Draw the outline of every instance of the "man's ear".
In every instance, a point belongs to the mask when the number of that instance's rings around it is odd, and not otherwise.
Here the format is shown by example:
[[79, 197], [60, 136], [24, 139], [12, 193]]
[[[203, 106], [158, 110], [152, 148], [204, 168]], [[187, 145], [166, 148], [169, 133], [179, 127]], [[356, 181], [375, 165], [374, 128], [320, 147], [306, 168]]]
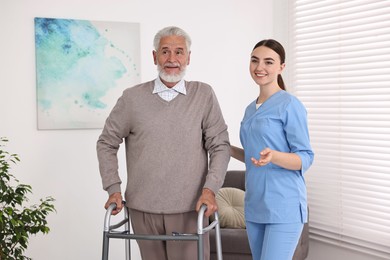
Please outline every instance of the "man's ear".
[[157, 65], [157, 53], [154, 49], [152, 53], [153, 56], [154, 64]]
[[188, 58], [187, 65], [191, 64], [190, 63], [190, 58], [191, 52], [190, 50], [188, 54]]

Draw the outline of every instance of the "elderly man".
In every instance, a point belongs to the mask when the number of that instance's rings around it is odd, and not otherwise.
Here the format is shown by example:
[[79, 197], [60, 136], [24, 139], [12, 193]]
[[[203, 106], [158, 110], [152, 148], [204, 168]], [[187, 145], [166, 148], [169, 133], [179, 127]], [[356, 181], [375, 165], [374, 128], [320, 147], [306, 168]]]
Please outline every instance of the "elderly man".
[[[185, 71], [190, 62], [190, 54], [191, 40], [187, 33], [178, 27], [168, 27], [159, 31], [154, 38], [153, 58], [159, 74], [155, 80], [143, 83], [125, 90], [107, 119], [103, 130], [97, 142], [97, 150], [103, 186], [110, 196], [105, 206], [116, 203], [117, 208], [112, 214], [117, 214], [122, 208], [121, 181], [118, 174], [118, 165], [117, 152], [121, 143], [125, 140], [127, 169], [126, 205], [130, 210], [132, 226], [135, 233], [142, 234], [169, 235], [173, 232], [188, 233], [195, 233], [197, 225], [197, 212], [202, 204], [207, 204], [206, 218], [217, 210], [215, 196], [223, 182], [230, 156], [230, 147], [227, 128], [216, 97], [211, 87], [203, 82], [184, 80]], [[138, 240], [142, 258], [146, 260], [184, 260], [197, 259], [197, 251], [196, 242], [160, 241]], [[207, 237], [204, 245], [205, 259], [209, 259], [209, 242]]]

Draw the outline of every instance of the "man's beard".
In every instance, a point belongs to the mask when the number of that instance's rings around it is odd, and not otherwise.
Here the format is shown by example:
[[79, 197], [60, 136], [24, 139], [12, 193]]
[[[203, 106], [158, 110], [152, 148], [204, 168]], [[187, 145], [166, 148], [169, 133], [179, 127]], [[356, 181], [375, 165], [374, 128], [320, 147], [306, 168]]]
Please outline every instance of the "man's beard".
[[174, 83], [178, 82], [183, 79], [184, 75], [185, 77], [186, 67], [181, 67], [181, 70], [179, 74], [173, 74], [175, 75], [169, 74], [167, 74], [160, 65], [157, 65], [157, 68], [160, 78], [165, 81], [170, 83]]

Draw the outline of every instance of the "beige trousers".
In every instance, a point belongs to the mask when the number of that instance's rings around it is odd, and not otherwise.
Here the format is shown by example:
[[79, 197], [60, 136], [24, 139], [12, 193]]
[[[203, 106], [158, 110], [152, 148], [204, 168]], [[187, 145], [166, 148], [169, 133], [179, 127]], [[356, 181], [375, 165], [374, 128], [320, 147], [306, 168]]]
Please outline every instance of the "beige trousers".
[[[152, 214], [139, 211], [129, 208], [132, 227], [135, 234], [160, 235], [172, 235], [173, 232], [183, 233], [196, 234], [197, 230], [197, 223], [198, 213], [195, 211], [177, 214]], [[149, 240], [137, 240], [143, 260], [198, 260], [197, 241], [171, 241]], [[209, 260], [210, 258], [209, 234], [208, 233], [204, 235], [204, 259]], [[210, 223], [206, 217], [204, 220], [204, 225], [206, 226]]]

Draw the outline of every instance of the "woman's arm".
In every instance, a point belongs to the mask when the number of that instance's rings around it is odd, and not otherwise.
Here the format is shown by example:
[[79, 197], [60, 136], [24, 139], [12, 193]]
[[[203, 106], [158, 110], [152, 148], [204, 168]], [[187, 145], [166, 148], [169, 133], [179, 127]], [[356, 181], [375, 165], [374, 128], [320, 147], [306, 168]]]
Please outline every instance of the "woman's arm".
[[271, 162], [272, 163], [286, 169], [293, 170], [300, 170], [302, 166], [302, 162], [300, 157], [297, 154], [293, 153], [287, 153], [274, 150], [272, 150], [269, 148], [265, 148], [264, 150], [260, 152], [260, 159], [257, 160], [256, 158], [251, 158], [253, 164], [257, 166], [263, 166]]
[[231, 157], [232, 157], [242, 162], [245, 162], [244, 149], [234, 146], [231, 145], [230, 152]]

